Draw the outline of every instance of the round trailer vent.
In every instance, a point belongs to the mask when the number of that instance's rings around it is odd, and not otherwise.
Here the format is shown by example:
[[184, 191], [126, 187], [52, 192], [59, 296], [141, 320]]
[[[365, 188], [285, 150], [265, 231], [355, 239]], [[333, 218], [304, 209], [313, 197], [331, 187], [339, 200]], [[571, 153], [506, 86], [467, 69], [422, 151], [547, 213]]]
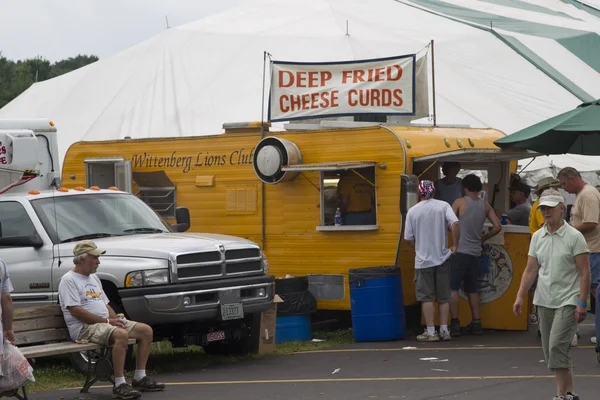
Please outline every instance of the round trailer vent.
[[293, 180], [298, 174], [298, 172], [292, 171], [283, 171], [282, 167], [297, 165], [302, 163], [302, 157], [299, 148], [293, 143], [287, 140], [274, 137], [267, 137], [260, 141], [256, 148], [253, 164], [255, 173], [261, 181], [270, 184]]

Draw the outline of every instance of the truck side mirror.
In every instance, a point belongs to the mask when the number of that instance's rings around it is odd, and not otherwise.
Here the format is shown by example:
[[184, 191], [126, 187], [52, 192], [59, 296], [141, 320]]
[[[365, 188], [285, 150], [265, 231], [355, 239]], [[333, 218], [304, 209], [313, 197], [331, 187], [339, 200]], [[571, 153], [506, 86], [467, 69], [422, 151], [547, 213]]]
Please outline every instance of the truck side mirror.
[[41, 238], [37, 235], [29, 235], [25, 236], [18, 236], [0, 237], [0, 247], [33, 247], [37, 249], [43, 246], [43, 242]]
[[172, 227], [178, 232], [183, 232], [187, 231], [190, 227], [191, 223], [190, 213], [188, 207], [177, 207], [175, 211], [176, 223]]

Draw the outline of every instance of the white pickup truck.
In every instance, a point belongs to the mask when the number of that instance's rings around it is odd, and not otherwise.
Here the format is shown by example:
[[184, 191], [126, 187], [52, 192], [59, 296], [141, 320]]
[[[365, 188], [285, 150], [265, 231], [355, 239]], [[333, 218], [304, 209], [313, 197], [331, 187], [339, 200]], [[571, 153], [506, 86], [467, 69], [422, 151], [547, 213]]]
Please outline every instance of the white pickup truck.
[[[14, 286], [13, 299], [16, 306], [38, 306], [58, 303], [58, 285], [62, 275], [72, 268], [72, 249], [78, 240], [93, 239], [99, 247], [106, 250], [97, 273], [114, 309], [132, 319], [153, 325], [156, 340], [169, 339], [175, 347], [196, 344], [209, 348], [227, 344], [228, 351], [254, 351], [258, 343], [259, 314], [271, 306], [274, 294], [274, 277], [268, 274], [268, 264], [259, 246], [250, 241], [232, 236], [184, 233], [190, 226], [189, 212], [185, 207], [177, 210], [177, 224], [171, 226], [141, 200], [129, 193], [115, 190], [57, 188], [58, 167], [56, 145], [56, 130], [46, 121], [0, 121], [0, 154], [4, 145], [8, 144], [4, 167], [0, 165], [0, 212], [0, 257], [6, 262]], [[31, 150], [34, 145], [37, 150], [34, 165], [32, 159], [18, 155], [17, 151]], [[82, 361], [75, 356], [74, 361], [78, 368], [83, 369]], [[26, 147], [20, 140], [28, 142]]]

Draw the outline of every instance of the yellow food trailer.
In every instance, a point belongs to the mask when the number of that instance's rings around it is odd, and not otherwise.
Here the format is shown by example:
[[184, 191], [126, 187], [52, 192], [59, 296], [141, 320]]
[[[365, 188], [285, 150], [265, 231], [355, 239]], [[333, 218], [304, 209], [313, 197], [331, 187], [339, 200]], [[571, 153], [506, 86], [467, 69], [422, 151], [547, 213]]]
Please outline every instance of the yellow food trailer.
[[[225, 134], [210, 136], [79, 142], [70, 146], [63, 163], [63, 185], [68, 188], [80, 186], [118, 187], [135, 193], [167, 220], [173, 220], [176, 206], [187, 206], [191, 214], [191, 231], [230, 234], [247, 238], [262, 245], [267, 256], [271, 273], [278, 277], [308, 275], [311, 290], [318, 300], [320, 309], [350, 310], [348, 269], [399, 264], [402, 271], [404, 302], [407, 306], [416, 305], [414, 285], [414, 252], [402, 239], [403, 215], [417, 200], [416, 192], [418, 179], [436, 179], [440, 177], [440, 165], [445, 161], [460, 161], [463, 169], [476, 171], [487, 178], [488, 199], [498, 211], [505, 212], [509, 207], [508, 184], [516, 159], [531, 157], [531, 152], [499, 150], [492, 142], [505, 135], [497, 130], [441, 127], [371, 126], [340, 127], [312, 124], [289, 124], [283, 132], [270, 132], [267, 124], [224, 124]], [[529, 234], [527, 227], [505, 226], [503, 232], [487, 244], [479, 285], [482, 304], [482, 320], [484, 328], [527, 330], [527, 314], [517, 319], [510, 310], [526, 263]], [[374, 221], [368, 224], [335, 226], [334, 221], [338, 205], [337, 186], [344, 171], [350, 171], [375, 188]], [[468, 304], [463, 300], [460, 313], [468, 312]], [[461, 321], [468, 322], [470, 317], [463, 315]]]

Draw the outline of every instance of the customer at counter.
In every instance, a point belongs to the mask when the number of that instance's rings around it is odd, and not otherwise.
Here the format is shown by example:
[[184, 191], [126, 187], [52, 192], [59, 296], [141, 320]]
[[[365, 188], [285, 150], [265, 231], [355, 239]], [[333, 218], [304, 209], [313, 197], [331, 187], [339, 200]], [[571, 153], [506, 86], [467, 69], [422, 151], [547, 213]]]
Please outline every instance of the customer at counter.
[[457, 175], [461, 168], [461, 164], [458, 162], [444, 162], [442, 166], [442, 172], [444, 177], [435, 182], [435, 198], [446, 202], [451, 206], [455, 200], [463, 196], [462, 181]]
[[513, 186], [509, 188], [511, 201], [516, 205], [507, 212], [510, 223], [514, 225], [524, 226], [528, 226], [529, 222], [529, 216], [531, 212], [531, 207], [528, 202], [528, 200], [530, 193], [530, 187], [522, 181], [516, 181]]
[[[482, 184], [480, 178], [473, 174], [463, 177], [462, 184], [465, 195], [454, 202], [452, 208], [459, 220], [461, 232], [457, 250], [451, 262], [451, 298], [450, 302], [451, 318], [450, 332], [453, 337], [461, 335], [461, 328], [459, 318], [459, 290], [462, 284], [467, 295], [472, 315], [472, 320], [466, 328], [465, 333], [479, 335], [484, 333], [480, 317], [480, 299], [477, 286], [479, 278], [482, 252], [482, 243], [499, 233], [502, 229], [500, 222], [489, 203], [481, 198]], [[486, 217], [491, 221], [493, 228], [486, 233], [482, 234]]]
[[[451, 340], [451, 335], [448, 328], [449, 302], [450, 296], [450, 258], [456, 251], [456, 245], [460, 240], [460, 229], [459, 222], [450, 205], [445, 202], [434, 199], [434, 185], [432, 181], [424, 180], [419, 183], [419, 195], [420, 201], [408, 211], [406, 218], [406, 225], [404, 238], [409, 245], [415, 249], [415, 278], [416, 300], [421, 303], [422, 310], [426, 325], [426, 329], [423, 334], [417, 336], [417, 340], [424, 342], [447, 341]], [[436, 332], [434, 322], [434, 299], [438, 304], [440, 327], [440, 333]], [[451, 229], [453, 246], [449, 250], [447, 233]]]

